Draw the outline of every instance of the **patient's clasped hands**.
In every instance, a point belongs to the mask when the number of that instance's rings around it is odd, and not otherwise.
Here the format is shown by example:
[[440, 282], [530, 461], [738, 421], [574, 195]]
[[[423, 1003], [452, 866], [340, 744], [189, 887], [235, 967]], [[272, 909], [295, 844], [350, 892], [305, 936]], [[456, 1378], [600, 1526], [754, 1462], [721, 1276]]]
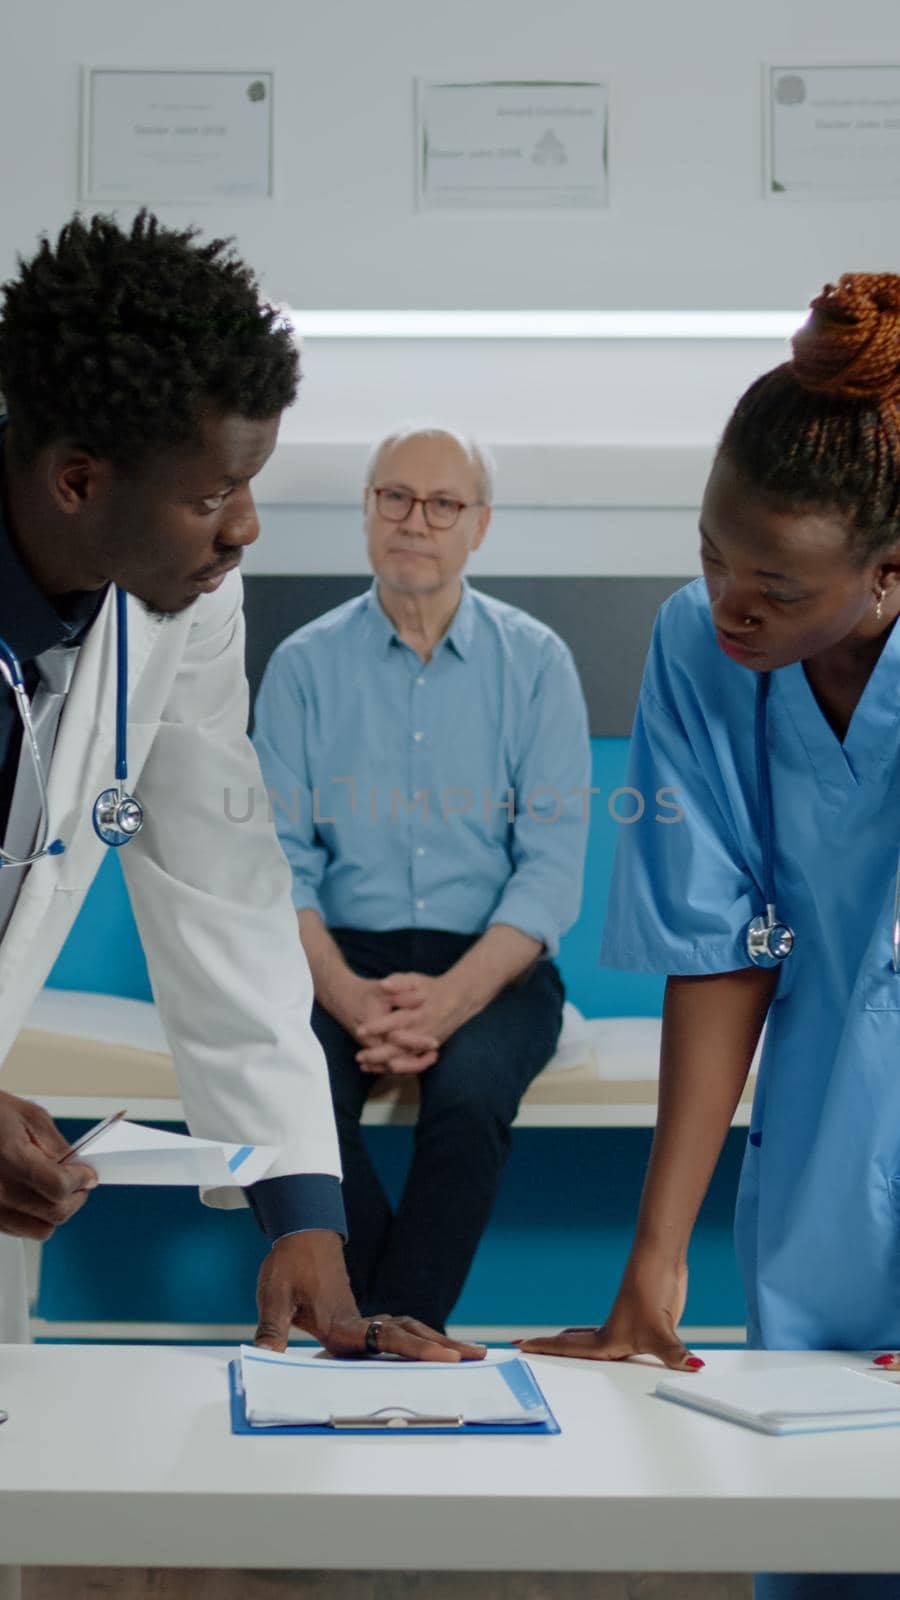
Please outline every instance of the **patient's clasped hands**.
[[471, 1014], [451, 970], [438, 978], [415, 972], [395, 973], [381, 980], [357, 979], [352, 1032], [363, 1046], [356, 1056], [361, 1070], [368, 1073], [405, 1075], [423, 1072], [437, 1061], [440, 1047]]

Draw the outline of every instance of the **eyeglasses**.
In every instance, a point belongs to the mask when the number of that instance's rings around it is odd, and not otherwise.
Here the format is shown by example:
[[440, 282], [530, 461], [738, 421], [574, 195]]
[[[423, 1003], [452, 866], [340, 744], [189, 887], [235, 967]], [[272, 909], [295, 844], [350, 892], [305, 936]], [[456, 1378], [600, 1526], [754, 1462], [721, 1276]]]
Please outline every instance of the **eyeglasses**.
[[415, 505], [421, 505], [426, 523], [432, 530], [447, 531], [455, 525], [462, 510], [482, 502], [463, 502], [444, 496], [418, 497], [403, 489], [387, 486], [373, 489], [378, 511], [385, 520], [397, 523], [404, 521], [410, 514]]

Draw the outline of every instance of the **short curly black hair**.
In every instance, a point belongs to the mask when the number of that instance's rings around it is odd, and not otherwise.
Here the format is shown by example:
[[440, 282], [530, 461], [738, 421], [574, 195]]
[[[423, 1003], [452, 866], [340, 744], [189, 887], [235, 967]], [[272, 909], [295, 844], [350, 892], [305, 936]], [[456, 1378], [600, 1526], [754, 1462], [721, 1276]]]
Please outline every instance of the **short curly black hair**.
[[275, 308], [262, 301], [255, 276], [224, 239], [197, 245], [197, 228], [165, 229], [154, 215], [142, 209], [127, 233], [110, 216], [74, 217], [61, 231], [54, 247], [45, 236], [31, 261], [19, 260], [19, 276], [3, 285], [0, 321], [0, 380], [18, 458], [29, 462], [45, 447], [63, 438], [128, 470], [168, 448], [199, 442], [203, 413], [235, 414], [258, 420], [275, 416], [296, 397], [300, 358], [290, 328]]

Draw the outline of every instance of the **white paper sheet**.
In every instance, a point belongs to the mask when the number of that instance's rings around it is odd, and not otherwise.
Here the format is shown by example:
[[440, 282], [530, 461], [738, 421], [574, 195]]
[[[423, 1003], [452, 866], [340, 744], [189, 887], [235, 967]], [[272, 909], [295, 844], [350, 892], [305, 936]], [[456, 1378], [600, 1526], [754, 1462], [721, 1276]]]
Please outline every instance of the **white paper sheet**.
[[246, 1187], [263, 1178], [279, 1153], [276, 1148], [219, 1143], [120, 1121], [113, 1124], [88, 1145], [80, 1159], [93, 1168], [102, 1183], [121, 1184], [217, 1187], [230, 1185]]
[[432, 1363], [360, 1361], [325, 1361], [288, 1351], [283, 1355], [241, 1346], [241, 1373], [248, 1420], [258, 1426], [326, 1424], [334, 1418], [374, 1418], [387, 1412], [413, 1416], [460, 1417], [471, 1423], [525, 1424], [546, 1420], [546, 1407], [527, 1408], [506, 1381], [501, 1368], [517, 1359], [507, 1353], [507, 1362]]

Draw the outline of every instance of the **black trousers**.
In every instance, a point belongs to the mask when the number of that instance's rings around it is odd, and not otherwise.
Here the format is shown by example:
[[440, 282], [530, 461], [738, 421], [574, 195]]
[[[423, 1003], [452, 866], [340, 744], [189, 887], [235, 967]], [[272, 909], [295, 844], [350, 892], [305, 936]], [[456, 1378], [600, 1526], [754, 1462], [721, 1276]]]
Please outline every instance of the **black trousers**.
[[[553, 1054], [560, 1033], [564, 990], [554, 963], [542, 959], [523, 983], [507, 988], [444, 1043], [436, 1063], [418, 1077], [421, 1100], [411, 1165], [397, 1210], [394, 1214], [363, 1142], [359, 1118], [376, 1079], [360, 1070], [355, 1059], [361, 1044], [316, 1002], [311, 1020], [328, 1060], [343, 1167], [349, 1238], [346, 1254], [351, 1283], [363, 1313], [408, 1313], [442, 1330], [460, 1293], [491, 1212], [510, 1142], [510, 1130], [523, 1092]], [[381, 978], [397, 971], [419, 971], [431, 976], [443, 974], [475, 941], [473, 937], [430, 930], [403, 930], [381, 933], [334, 929], [332, 933], [352, 971], [365, 978]]]

